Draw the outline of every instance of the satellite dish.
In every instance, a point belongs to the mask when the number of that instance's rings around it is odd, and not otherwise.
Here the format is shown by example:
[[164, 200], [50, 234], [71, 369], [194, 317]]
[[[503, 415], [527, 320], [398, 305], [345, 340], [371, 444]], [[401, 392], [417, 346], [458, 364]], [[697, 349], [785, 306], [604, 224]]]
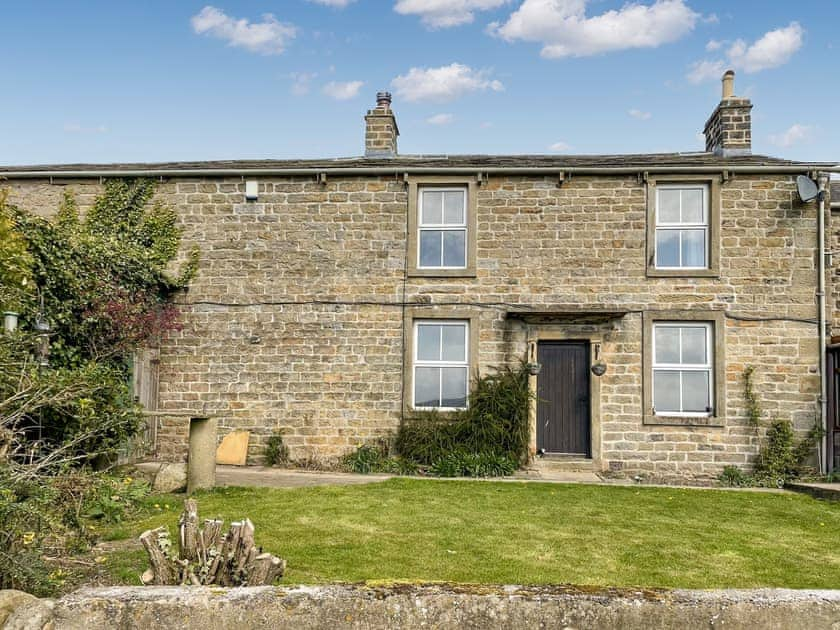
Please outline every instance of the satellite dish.
[[813, 180], [808, 177], [800, 174], [797, 178], [798, 195], [803, 202], [808, 202], [814, 199], [818, 196], [819, 192], [818, 186]]

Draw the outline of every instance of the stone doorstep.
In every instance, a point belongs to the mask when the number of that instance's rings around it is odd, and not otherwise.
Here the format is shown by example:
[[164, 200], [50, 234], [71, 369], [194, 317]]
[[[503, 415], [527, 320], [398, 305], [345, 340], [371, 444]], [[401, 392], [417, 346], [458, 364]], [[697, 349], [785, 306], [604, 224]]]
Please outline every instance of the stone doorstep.
[[594, 473], [596, 471], [594, 461], [590, 458], [572, 455], [563, 455], [547, 454], [541, 457], [536, 457], [531, 464], [533, 468], [543, 474], [575, 472], [579, 472]]
[[748, 629], [781, 628], [835, 629], [840, 618], [840, 591], [771, 589], [714, 591], [580, 587], [565, 585], [531, 587], [467, 584], [371, 584], [242, 588], [184, 587], [123, 587], [85, 588], [56, 600], [50, 614], [54, 627], [69, 630], [172, 628], [219, 630], [229, 628], [292, 628], [303, 630], [322, 628], [365, 628], [371, 630], [398, 628], [480, 629], [493, 628], [509, 630], [532, 627], [559, 627], [637, 630], [653, 628], [704, 628], [716, 627]]

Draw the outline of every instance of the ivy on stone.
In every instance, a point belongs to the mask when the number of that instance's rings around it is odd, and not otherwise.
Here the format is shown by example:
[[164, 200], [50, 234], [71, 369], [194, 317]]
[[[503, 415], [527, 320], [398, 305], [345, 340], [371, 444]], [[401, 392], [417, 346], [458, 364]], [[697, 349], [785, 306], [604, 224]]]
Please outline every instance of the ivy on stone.
[[[197, 270], [198, 253], [195, 249], [178, 261], [182, 234], [175, 211], [154, 199], [155, 183], [144, 179], [109, 180], [89, 211], [83, 216], [73, 195], [68, 189], [58, 209], [41, 208], [37, 214], [13, 206], [0, 196], [0, 261], [4, 270], [0, 278], [0, 308], [20, 312], [20, 327], [16, 334], [0, 336], [0, 351], [4, 364], [0, 380], [0, 400], [14, 400], [18, 406], [0, 409], [0, 425], [21, 440], [31, 440], [36, 451], [47, 453], [67, 444], [74, 444], [71, 461], [85, 461], [85, 455], [113, 453], [140, 425], [140, 414], [128, 386], [131, 356], [139, 348], [158, 345], [165, 336], [180, 327], [178, 310], [172, 301], [175, 293], [185, 288]], [[51, 325], [49, 368], [38, 368], [32, 358], [36, 320], [41, 312]], [[56, 397], [55, 384], [64, 385]]]

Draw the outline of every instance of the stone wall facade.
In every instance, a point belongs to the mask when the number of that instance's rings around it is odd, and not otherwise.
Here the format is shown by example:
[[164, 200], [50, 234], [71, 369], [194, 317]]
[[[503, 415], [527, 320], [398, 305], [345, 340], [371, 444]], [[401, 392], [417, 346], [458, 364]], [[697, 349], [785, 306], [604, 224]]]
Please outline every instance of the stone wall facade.
[[[819, 412], [819, 360], [816, 319], [816, 205], [799, 203], [793, 176], [739, 174], [720, 181], [719, 275], [715, 277], [650, 277], [647, 271], [648, 186], [638, 176], [575, 176], [560, 184], [555, 176], [485, 176], [476, 186], [476, 268], [474, 277], [422, 277], [406, 273], [408, 185], [401, 174], [387, 177], [267, 177], [260, 179], [258, 201], [245, 202], [243, 178], [178, 178], [160, 183], [157, 196], [177, 210], [184, 233], [184, 249], [199, 244], [201, 259], [197, 277], [182, 299], [184, 326], [160, 350], [159, 410], [217, 416], [221, 435], [232, 429], [252, 430], [250, 461], [259, 461], [266, 437], [281, 429], [293, 459], [334, 458], [367, 441], [393, 435], [402, 417], [406, 363], [403, 351], [413, 305], [429, 306], [444, 316], [453, 309], [478, 317], [478, 371], [525, 359], [530, 341], [553, 338], [598, 340], [608, 370], [598, 381], [597, 419], [593, 414], [593, 456], [595, 468], [662, 478], [712, 478], [727, 464], [747, 468], [758, 450], [762, 431], [748, 425], [743, 394], [743, 370], [753, 365], [755, 386], [766, 417], [790, 418], [801, 432], [810, 428]], [[645, 314], [664, 310], [725, 312], [725, 409], [717, 426], [650, 425], [643, 422], [643, 322]], [[97, 180], [56, 181], [10, 180], [11, 202], [44, 214], [55, 209], [63, 185], [71, 185], [84, 211], [101, 187]], [[508, 317], [508, 311], [524, 308], [547, 310], [562, 308], [584, 312], [606, 310], [624, 313], [607, 320], [526, 320]], [[173, 417], [159, 438], [184, 434]]]

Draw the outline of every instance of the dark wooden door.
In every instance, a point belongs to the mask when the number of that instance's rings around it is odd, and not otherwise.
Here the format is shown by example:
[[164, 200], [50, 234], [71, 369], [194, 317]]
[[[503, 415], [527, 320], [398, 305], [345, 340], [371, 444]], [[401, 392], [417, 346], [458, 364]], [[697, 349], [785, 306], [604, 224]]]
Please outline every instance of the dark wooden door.
[[537, 378], [537, 448], [549, 453], [576, 454], [591, 457], [590, 418], [590, 351], [588, 342], [545, 341], [538, 344], [538, 360], [543, 366]]
[[828, 381], [827, 418], [827, 468], [829, 472], [840, 470], [840, 348], [828, 348], [826, 355], [826, 372]]

